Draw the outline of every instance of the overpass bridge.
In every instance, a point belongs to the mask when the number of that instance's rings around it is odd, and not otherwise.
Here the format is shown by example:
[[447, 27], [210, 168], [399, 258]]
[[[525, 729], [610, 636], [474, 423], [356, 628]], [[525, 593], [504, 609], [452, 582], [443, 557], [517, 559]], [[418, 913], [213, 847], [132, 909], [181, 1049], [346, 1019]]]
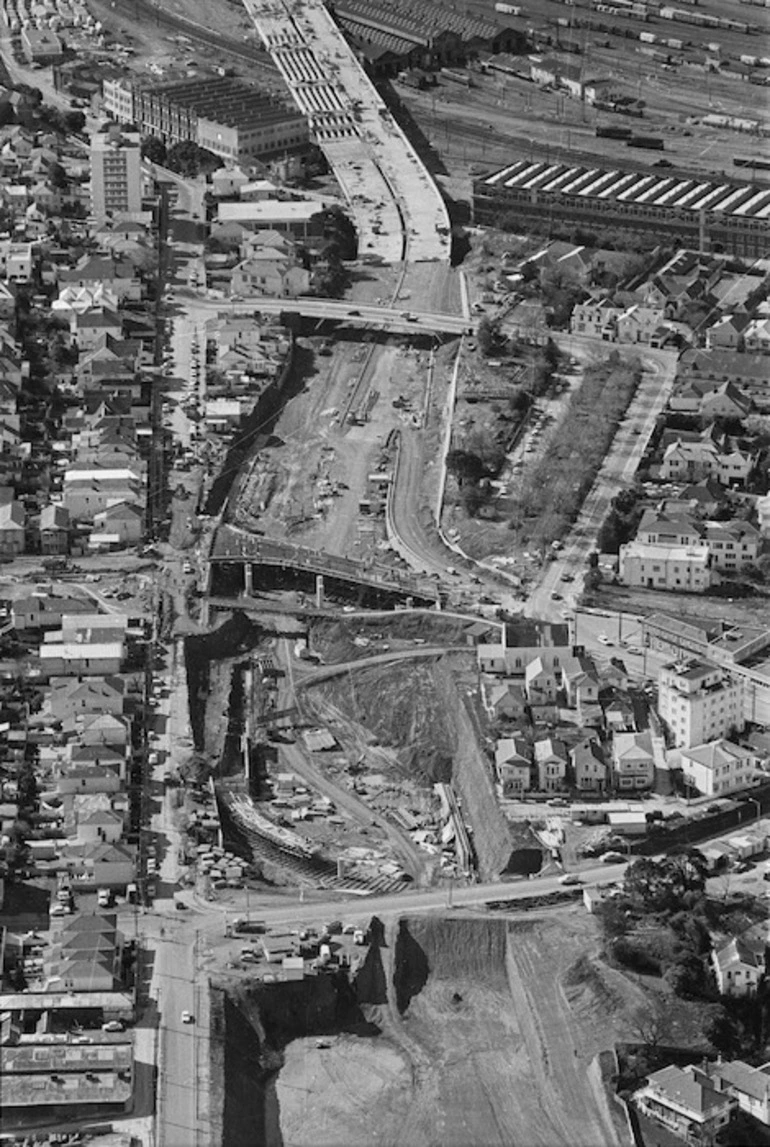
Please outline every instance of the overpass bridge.
[[367, 601], [389, 603], [399, 601], [439, 608], [440, 598], [438, 587], [431, 581], [406, 574], [383, 565], [365, 563], [315, 550], [288, 542], [268, 539], [225, 524], [218, 527], [213, 537], [209, 555], [209, 592], [223, 597], [223, 586], [232, 592], [252, 594], [257, 583], [273, 588], [276, 584], [291, 588], [306, 588], [321, 598], [325, 589], [330, 589], [344, 596], [366, 597]]
[[436, 335], [470, 335], [474, 333], [476, 322], [458, 315], [422, 312], [415, 310], [399, 312], [386, 307], [324, 299], [300, 298], [290, 300], [278, 298], [260, 298], [247, 302], [223, 302], [219, 307], [237, 314], [298, 314], [307, 318], [340, 322], [348, 326], [379, 328], [397, 333]]

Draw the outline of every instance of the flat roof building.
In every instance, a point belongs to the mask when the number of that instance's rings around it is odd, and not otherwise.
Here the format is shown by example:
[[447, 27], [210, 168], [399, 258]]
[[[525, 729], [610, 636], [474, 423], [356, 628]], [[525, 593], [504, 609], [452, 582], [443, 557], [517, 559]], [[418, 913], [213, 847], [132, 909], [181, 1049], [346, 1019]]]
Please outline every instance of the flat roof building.
[[111, 123], [92, 135], [90, 149], [92, 214], [97, 222], [102, 223], [116, 213], [129, 214], [139, 214], [142, 205], [141, 138], [137, 132], [123, 132], [117, 123]]
[[30, 24], [21, 31], [21, 46], [27, 60], [31, 63], [38, 63], [45, 65], [60, 61], [63, 50], [61, 39], [53, 32], [47, 29], [39, 29]]

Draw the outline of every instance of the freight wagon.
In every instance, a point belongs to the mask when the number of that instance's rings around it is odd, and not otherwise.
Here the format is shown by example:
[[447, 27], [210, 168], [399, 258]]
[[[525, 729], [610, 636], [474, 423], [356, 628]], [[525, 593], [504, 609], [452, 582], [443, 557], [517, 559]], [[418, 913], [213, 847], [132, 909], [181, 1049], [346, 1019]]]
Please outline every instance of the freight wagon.
[[597, 125], [595, 132], [597, 138], [612, 138], [622, 140], [630, 140], [632, 136], [632, 132], [631, 128], [621, 126], [609, 125]]
[[663, 138], [645, 135], [632, 135], [627, 141], [627, 146], [652, 150], [664, 150], [664, 143]]

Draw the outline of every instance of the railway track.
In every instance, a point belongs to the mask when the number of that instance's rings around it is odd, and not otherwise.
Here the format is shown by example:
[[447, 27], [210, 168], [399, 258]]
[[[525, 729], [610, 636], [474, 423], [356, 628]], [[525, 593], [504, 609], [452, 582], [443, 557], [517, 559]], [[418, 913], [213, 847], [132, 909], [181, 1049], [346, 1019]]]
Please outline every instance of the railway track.
[[174, 13], [166, 11], [148, 0], [132, 0], [133, 13], [136, 19], [153, 23], [157, 26], [186, 35], [192, 40], [235, 56], [248, 62], [252, 67], [256, 65], [276, 84], [281, 80], [281, 91], [283, 86], [279, 72], [272, 62], [268, 53], [259, 48], [244, 44], [227, 36], [217, 33]]

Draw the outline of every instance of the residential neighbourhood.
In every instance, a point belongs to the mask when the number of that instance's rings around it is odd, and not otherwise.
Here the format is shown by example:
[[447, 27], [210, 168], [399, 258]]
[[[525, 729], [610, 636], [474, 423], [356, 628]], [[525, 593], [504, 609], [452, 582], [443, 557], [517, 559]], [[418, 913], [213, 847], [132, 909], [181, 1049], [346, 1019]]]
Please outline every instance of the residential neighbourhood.
[[770, 1143], [770, 183], [738, 132], [761, 144], [767, 124], [733, 119], [767, 84], [759, 7], [665, 9], [648, 4], [476, 8], [362, 0], [108, 5], [96, 0], [0, 0], [0, 1132], [5, 1143], [67, 1142], [119, 1147], [317, 1140], [353, 1147], [375, 1134], [385, 1141], [660, 1146]]

